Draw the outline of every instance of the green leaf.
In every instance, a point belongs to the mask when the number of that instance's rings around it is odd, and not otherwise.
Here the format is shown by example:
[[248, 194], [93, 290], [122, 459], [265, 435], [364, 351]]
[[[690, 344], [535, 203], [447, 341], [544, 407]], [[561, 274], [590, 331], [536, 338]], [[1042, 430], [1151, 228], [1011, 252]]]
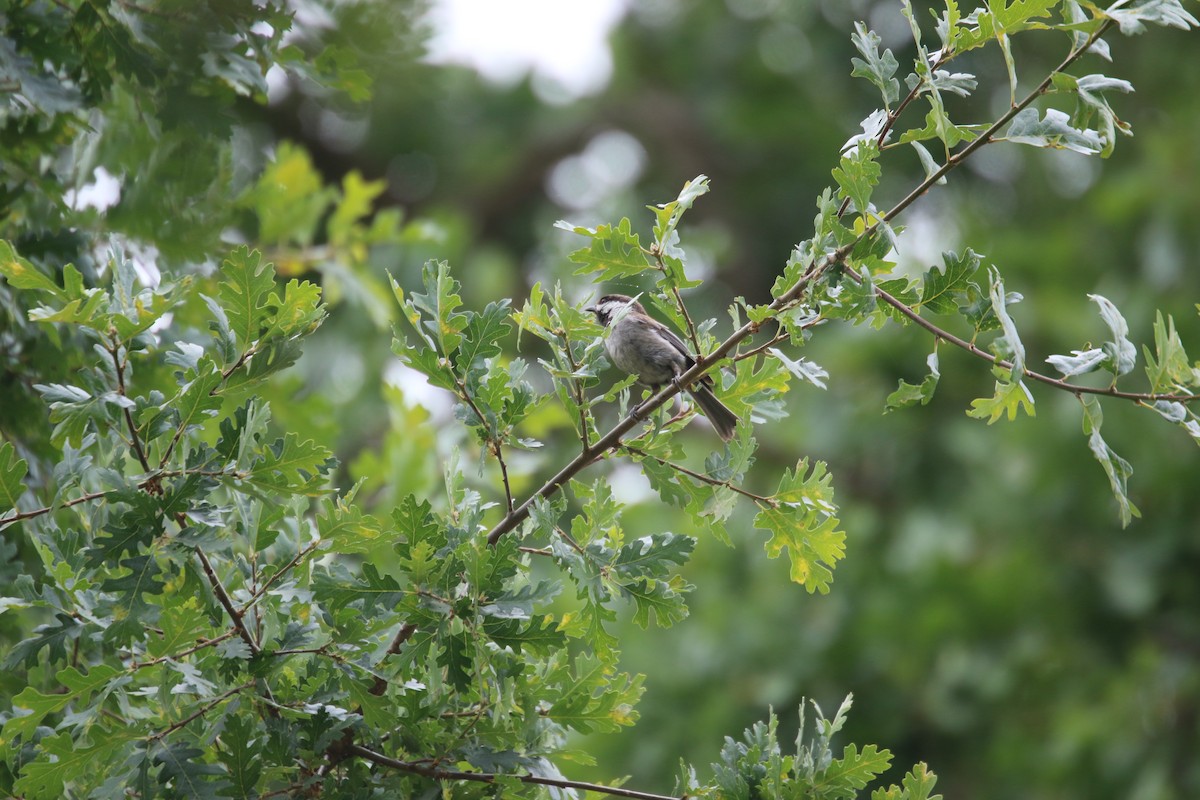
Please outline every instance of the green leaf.
[[148, 656], [155, 658], [176, 653], [185, 649], [194, 644], [201, 635], [208, 632], [211, 626], [205, 613], [201, 608], [197, 599], [190, 598], [184, 602], [164, 607], [158, 619], [158, 628], [162, 631], [161, 635], [150, 636], [146, 641], [146, 651]]
[[461, 332], [470, 320], [467, 315], [456, 310], [463, 305], [458, 293], [459, 283], [451, 277], [449, 263], [442, 261], [428, 261], [423, 265], [422, 276], [425, 294], [413, 293], [410, 301], [405, 301], [398, 285], [393, 280], [393, 288], [409, 323], [437, 355], [447, 358], [457, 349], [462, 339]]
[[1143, 33], [1146, 29], [1145, 23], [1188, 30], [1200, 24], [1197, 19], [1185, 10], [1179, 0], [1135, 0], [1135, 2], [1113, 4], [1104, 14], [1117, 22], [1122, 33], [1128, 35]]
[[48, 648], [48, 659], [52, 662], [65, 660], [66, 654], [66, 646], [69, 640], [78, 639], [83, 627], [74, 618], [62, 612], [55, 613], [56, 623], [48, 623], [37, 626], [33, 631], [34, 635], [21, 641], [9, 652], [2, 665], [4, 669], [11, 670], [22, 664], [28, 669], [35, 666], [42, 648]]
[[874, 141], [861, 141], [852, 150], [842, 157], [839, 167], [831, 172], [844, 196], [852, 200], [856, 211], [861, 214], [865, 214], [869, 211], [870, 198], [874, 188], [878, 183], [882, 170], [878, 162], [879, 150]]
[[[941, 169], [941, 165], [939, 165], [926, 148], [919, 141], [911, 141], [909, 142], [916, 151], [925, 174], [926, 178], [930, 177]], [[947, 182], [945, 175], [937, 179], [936, 185], [945, 185]]]
[[851, 37], [851, 41], [863, 58], [852, 58], [853, 69], [851, 75], [867, 79], [880, 90], [886, 109], [899, 100], [900, 83], [894, 76], [899, 64], [890, 49], [884, 49], [883, 53], [879, 54], [880, 37], [873, 31], [867, 30], [862, 22], [855, 22], [855, 32]]
[[259, 796], [258, 783], [262, 773], [262, 738], [256, 725], [250, 720], [241, 716], [231, 716], [225, 720], [221, 736], [221, 747], [217, 754], [227, 771], [229, 783], [219, 789], [218, 796], [248, 800]]
[[159, 745], [154, 751], [154, 761], [162, 764], [159, 779], [162, 783], [169, 783], [178, 788], [181, 795], [196, 800], [205, 800], [216, 795], [217, 784], [212, 780], [214, 776], [223, 775], [224, 771], [220, 765], [207, 763], [204, 759], [205, 751], [185, 741], [160, 740]]
[[568, 728], [585, 734], [593, 732], [612, 733], [635, 722], [638, 716], [633, 708], [643, 691], [641, 675], [633, 677], [623, 674], [611, 675], [609, 665], [584, 652], [576, 658], [574, 676], [561, 697], [557, 699], [545, 713], [546, 717]]
[[683, 594], [691, 591], [693, 587], [680, 576], [674, 576], [671, 580], [648, 579], [622, 584], [621, 589], [622, 593], [633, 601], [635, 606], [633, 621], [643, 629], [648, 629], [652, 614], [656, 624], [659, 628], [667, 628], [687, 617], [688, 611]]
[[266, 305], [274, 310], [270, 317], [268, 329], [263, 333], [263, 338], [275, 335], [287, 337], [310, 333], [316, 329], [324, 319], [326, 312], [321, 303], [321, 288], [307, 281], [301, 282], [293, 278], [284, 288], [283, 298], [273, 291]]
[[222, 374], [212, 359], [205, 357], [199, 362], [196, 376], [183, 386], [178, 396], [171, 401], [171, 408], [180, 415], [177, 430], [181, 436], [191, 428], [201, 425], [221, 407], [222, 400], [217, 391], [223, 380]]
[[[678, 235], [676, 231], [684, 213], [691, 208], [696, 199], [708, 192], [710, 187], [708, 177], [702, 174], [686, 182], [675, 200], [670, 202], [649, 207], [657, 219], [654, 229], [656, 243], [663, 254], [679, 256], [683, 253], [678, 246]], [[682, 274], [675, 277], [682, 281]]]
[[456, 366], [460, 374], [467, 374], [474, 369], [482, 369], [481, 361], [498, 356], [501, 352], [499, 341], [510, 331], [511, 326], [508, 321], [510, 304], [507, 298], [487, 305], [482, 313], [469, 312], [469, 321], [463, 332], [462, 342], [455, 357]]
[[15, 793], [26, 800], [60, 800], [65, 797], [64, 788], [68, 782], [85, 782], [87, 776], [95, 773], [97, 765], [107, 765], [114, 756], [114, 751], [130, 738], [127, 733], [118, 732], [93, 738], [96, 744], [88, 746], [75, 742], [67, 732], [44, 738], [38, 744], [40, 752], [37, 757], [21, 766], [20, 777], [13, 785]]
[[56, 296], [61, 296], [63, 292], [54, 280], [44, 274], [29, 261], [17, 255], [15, 251], [7, 241], [0, 240], [0, 275], [4, 276], [10, 285], [19, 289], [30, 289], [48, 292]]
[[787, 549], [791, 560], [790, 578], [812, 592], [828, 593], [832, 579], [832, 568], [845, 554], [845, 533], [837, 530], [836, 507], [833, 502], [832, 476], [827, 474], [824, 462], [815, 462], [810, 469], [807, 459], [801, 459], [794, 472], [786, 469], [771, 504], [761, 509], [753, 522], [755, 526], [772, 534], [765, 546], [769, 556], [775, 558]]
[[301, 440], [299, 435], [289, 431], [285, 436], [263, 450], [260, 459], [256, 461], [243, 480], [264, 490], [280, 490], [295, 493], [313, 494], [319, 491], [324, 476], [333, 466], [334, 460], [330, 451], [312, 440]]
[[886, 398], [885, 413], [917, 404], [927, 405], [934, 395], [940, 376], [938, 355], [936, 349], [927, 358], [927, 364], [930, 371], [921, 384], [912, 384], [900, 379], [898, 389]]
[[556, 226], [591, 238], [590, 246], [572, 252], [569, 257], [572, 262], [582, 265], [574, 271], [578, 275], [593, 275], [593, 281], [597, 283], [628, 278], [653, 268], [653, 263], [641, 247], [638, 234], [632, 232], [629, 218], [622, 218], [615, 228], [609, 224], [602, 224], [593, 229], [574, 226], [561, 222]]
[[1022, 299], [1020, 295], [1006, 293], [998, 270], [990, 267], [989, 272], [991, 278], [989, 292], [993, 312], [999, 322], [1004, 337], [994, 345], [1001, 355], [1009, 355], [1012, 364], [1009, 379], [1018, 381], [1025, 371], [1025, 350], [1013, 321], [1007, 311], [1007, 306]]
[[354, 604], [367, 616], [380, 611], [390, 611], [403, 601], [406, 593], [391, 575], [382, 575], [376, 567], [369, 563], [363, 564], [357, 576], [343, 566], [335, 563], [327, 569], [315, 571], [311, 586], [315, 595], [335, 610]]
[[1095, 294], [1091, 294], [1087, 296], [1099, 306], [1102, 319], [1109, 328], [1113, 338], [1105, 343], [1102, 348], [1105, 354], [1105, 367], [1117, 377], [1132, 371], [1136, 364], [1137, 349], [1128, 338], [1128, 326], [1124, 318], [1114, 304], [1102, 296]]
[[1152, 393], [1165, 392], [1180, 388], [1187, 388], [1200, 382], [1200, 377], [1192, 367], [1175, 327], [1173, 319], [1169, 316], [1164, 319], [1160, 310], [1156, 315], [1154, 326], [1155, 351], [1153, 356], [1148, 348], [1144, 348], [1147, 376], [1150, 382]]
[[74, 667], [68, 667], [57, 672], [55, 677], [64, 690], [46, 695], [32, 687], [26, 687], [12, 699], [13, 710], [20, 709], [25, 713], [16, 713], [5, 722], [0, 730], [0, 746], [5, 746], [13, 741], [14, 737], [20, 736], [26, 744], [31, 742], [36, 729], [48, 715], [58, 713], [73, 703], [86, 703], [93, 693], [101, 691], [115, 678], [124, 674], [123, 670], [103, 664], [92, 666], [85, 675]]
[[1127, 482], [1133, 471], [1131, 465], [1114, 451], [1103, 438], [1100, 432], [1103, 420], [1103, 413], [1098, 399], [1093, 394], [1080, 399], [1084, 406], [1083, 432], [1088, 438], [1088, 447], [1104, 470], [1110, 482], [1111, 490], [1118, 503], [1122, 525], [1127, 528], [1133, 517], [1141, 517], [1140, 512], [1128, 497]]
[[25, 491], [23, 480], [28, 471], [28, 465], [25, 460], [17, 457], [12, 443], [5, 441], [0, 441], [0, 514], [17, 507], [19, 499]]
[[934, 314], [952, 314], [958, 310], [960, 299], [972, 284], [971, 278], [975, 275], [980, 265], [980, 256], [969, 248], [960, 256], [952, 251], [946, 251], [942, 254], [943, 264], [942, 268], [933, 267], [924, 275], [918, 309], [927, 309]]
[[841, 758], [832, 761], [815, 782], [824, 789], [844, 792], [845, 796], [852, 797], [880, 774], [889, 768], [893, 755], [887, 750], [879, 750], [876, 745], [866, 745], [860, 750], [852, 744], [845, 747]]
[[1033, 108], [1026, 108], [1015, 116], [1003, 138], [1009, 141], [1043, 148], [1066, 149], [1088, 155], [1100, 153], [1105, 147], [1104, 140], [1097, 131], [1086, 129], [1078, 129], [1072, 126], [1068, 115], [1056, 109], [1046, 109], [1044, 117], [1039, 119], [1038, 110]]
[[1010, 382], [998, 379], [994, 395], [990, 398], [979, 398], [972, 401], [968, 416], [978, 419], [986, 419], [989, 426], [1006, 413], [1010, 421], [1015, 420], [1019, 410], [1023, 410], [1030, 417], [1035, 416], [1034, 399], [1022, 381]]
[[221, 266], [218, 300], [227, 318], [229, 326], [242, 350], [247, 350], [256, 342], [268, 322], [267, 300], [275, 286], [273, 265], [263, 262], [259, 252], [243, 246], [234, 250]]
[[936, 775], [930, 771], [925, 763], [920, 762], [903, 777], [901, 786], [892, 786], [885, 789], [876, 789], [871, 796], [871, 800], [942, 800], [942, 795], [935, 795], [931, 794], [937, 780]]
[[619, 578], [644, 577], [663, 577], [669, 574], [672, 568], [681, 566], [687, 563], [696, 545], [696, 538], [666, 532], [650, 534], [623, 545], [617, 552], [609, 567]]
[[485, 619], [482, 627], [487, 636], [500, 647], [511, 647], [514, 652], [521, 653], [525, 650], [540, 656], [547, 656], [566, 645], [566, 637], [558, 628], [553, 618], [547, 615], [538, 615], [532, 617], [527, 623], [514, 619], [502, 619], [492, 617]]
[[357, 553], [369, 553], [377, 546], [382, 535], [382, 526], [378, 519], [364, 513], [353, 501], [354, 496], [364, 481], [360, 481], [353, 489], [344, 496], [332, 500], [327, 498], [322, 501], [322, 509], [317, 518], [318, 531], [321, 538], [331, 543], [333, 552], [346, 554]]

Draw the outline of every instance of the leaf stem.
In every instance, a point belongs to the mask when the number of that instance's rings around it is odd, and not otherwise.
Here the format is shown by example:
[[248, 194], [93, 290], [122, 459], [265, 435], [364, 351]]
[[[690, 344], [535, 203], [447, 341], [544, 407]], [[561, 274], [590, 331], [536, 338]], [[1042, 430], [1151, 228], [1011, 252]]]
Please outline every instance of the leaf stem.
[[760, 505], [778, 506], [778, 502], [774, 498], [762, 496], [748, 491], [728, 480], [721, 480], [692, 470], [684, 466], [652, 454], [640, 448], [623, 443], [619, 446], [624, 450], [641, 458], [649, 458], [668, 468], [710, 485], [724, 487], [753, 500]]

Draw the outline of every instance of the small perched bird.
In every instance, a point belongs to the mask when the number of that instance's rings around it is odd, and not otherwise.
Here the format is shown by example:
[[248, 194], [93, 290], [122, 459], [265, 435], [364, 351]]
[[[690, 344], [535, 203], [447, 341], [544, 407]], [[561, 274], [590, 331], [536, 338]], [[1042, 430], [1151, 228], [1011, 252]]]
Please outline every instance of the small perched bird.
[[[637, 377], [639, 383], [652, 388], [658, 388], [676, 379], [696, 363], [682, 340], [666, 326], [649, 316], [642, 305], [626, 295], [611, 294], [601, 297], [596, 304], [585, 309], [593, 313], [599, 323], [610, 329], [605, 345], [610, 358], [618, 368]], [[707, 374], [687, 388], [722, 440], [728, 441], [733, 437], [737, 418], [714, 394], [712, 380]]]

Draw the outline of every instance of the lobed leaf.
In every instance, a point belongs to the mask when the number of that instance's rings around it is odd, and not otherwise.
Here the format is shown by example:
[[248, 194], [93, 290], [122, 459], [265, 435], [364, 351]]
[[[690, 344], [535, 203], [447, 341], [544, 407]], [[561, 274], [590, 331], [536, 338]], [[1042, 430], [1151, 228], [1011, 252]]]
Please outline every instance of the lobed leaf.
[[16, 508], [20, 498], [25, 491], [23, 480], [28, 471], [28, 465], [25, 460], [16, 456], [15, 447], [9, 442], [0, 440], [0, 514]]
[[791, 560], [791, 578], [811, 592], [828, 593], [832, 579], [832, 568], [845, 554], [845, 533], [838, 530], [831, 478], [823, 462], [815, 462], [810, 469], [807, 459], [801, 459], [794, 471], [785, 470], [771, 504], [761, 508], [754, 521], [755, 527], [768, 531], [771, 535], [765, 546], [769, 556], [775, 558], [787, 549]]

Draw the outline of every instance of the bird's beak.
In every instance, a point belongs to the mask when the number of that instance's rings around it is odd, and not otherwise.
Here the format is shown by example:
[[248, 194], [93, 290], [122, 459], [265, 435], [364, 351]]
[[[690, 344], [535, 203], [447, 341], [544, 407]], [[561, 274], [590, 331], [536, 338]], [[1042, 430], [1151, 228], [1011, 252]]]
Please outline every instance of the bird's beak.
[[595, 306], [589, 306], [584, 308], [584, 311], [588, 312], [595, 313], [597, 309], [596, 308]]

